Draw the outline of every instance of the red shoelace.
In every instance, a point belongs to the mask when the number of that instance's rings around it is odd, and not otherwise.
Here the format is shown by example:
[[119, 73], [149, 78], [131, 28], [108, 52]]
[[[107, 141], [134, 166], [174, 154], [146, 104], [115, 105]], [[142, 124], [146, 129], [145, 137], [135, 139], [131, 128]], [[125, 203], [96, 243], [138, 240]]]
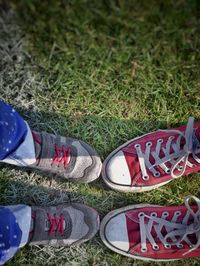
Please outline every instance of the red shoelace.
[[[55, 146], [56, 155], [53, 159], [52, 163], [51, 164], [53, 167], [57, 162], [58, 164], [58, 166], [61, 167], [64, 162], [64, 167], [66, 170], [68, 163], [69, 165], [70, 157], [70, 148], [65, 148], [63, 145], [61, 149], [60, 149], [56, 143]], [[42, 142], [36, 134], [32, 131], [33, 138], [38, 144], [42, 145]], [[39, 159], [38, 157], [37, 159]]]
[[58, 145], [55, 145], [56, 156], [55, 157], [53, 160], [51, 165], [53, 166], [54, 165], [57, 163], [60, 168], [64, 162], [64, 168], [67, 168], [67, 166], [70, 160], [70, 148], [68, 148], [66, 149], [63, 145], [62, 148], [63, 149], [59, 149]]
[[55, 234], [56, 236], [59, 232], [62, 236], [64, 232], [64, 219], [62, 214], [61, 214], [59, 219], [56, 215], [55, 213], [53, 217], [52, 218], [48, 212], [47, 214], [51, 227], [49, 233], [49, 237], [55, 230]]

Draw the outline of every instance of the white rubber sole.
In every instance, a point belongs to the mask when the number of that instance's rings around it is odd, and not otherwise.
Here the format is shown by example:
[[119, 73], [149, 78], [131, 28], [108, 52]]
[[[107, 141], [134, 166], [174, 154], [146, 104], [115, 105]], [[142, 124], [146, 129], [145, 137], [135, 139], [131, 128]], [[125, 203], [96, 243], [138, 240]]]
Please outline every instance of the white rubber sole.
[[[105, 216], [101, 222], [100, 227], [100, 235], [101, 239], [106, 246], [113, 251], [121, 255], [122, 255], [135, 259], [137, 259], [145, 261], [169, 261], [180, 260], [178, 259], [155, 259], [139, 256], [133, 255], [128, 253], [113, 246], [107, 239], [105, 233], [105, 231], [107, 224], [110, 220], [112, 218], [115, 216], [116, 216], [121, 213], [126, 212], [133, 209], [148, 207], [150, 206], [154, 207], [158, 206], [157, 207], [160, 205], [141, 204], [136, 204], [138, 205], [128, 205], [130, 206], [120, 208], [116, 210], [110, 212]], [[123, 234], [123, 232], [119, 232], [119, 234]]]
[[158, 188], [170, 182], [171, 180], [164, 182], [151, 186], [144, 186], [140, 187], [124, 185], [120, 185], [112, 182], [110, 180], [107, 176], [107, 173], [106, 168], [109, 161], [117, 152], [128, 145], [132, 142], [145, 136], [151, 134], [155, 132], [151, 132], [138, 137], [134, 138], [128, 141], [122, 145], [120, 146], [111, 153], [110, 154], [104, 161], [102, 167], [102, 177], [105, 183], [111, 188], [118, 191], [127, 193], [130, 192], [140, 193], [141, 192], [150, 191], [150, 190]]

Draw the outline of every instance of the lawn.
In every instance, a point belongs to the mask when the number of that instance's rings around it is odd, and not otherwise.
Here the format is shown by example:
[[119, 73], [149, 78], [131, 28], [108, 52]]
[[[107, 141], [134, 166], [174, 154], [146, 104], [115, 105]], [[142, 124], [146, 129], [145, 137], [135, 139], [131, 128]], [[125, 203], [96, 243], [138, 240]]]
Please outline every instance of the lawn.
[[[108, 1], [104, 0], [59, 1], [20, 0], [0, 1], [5, 11], [1, 11], [0, 26], [0, 97], [13, 105], [22, 114], [34, 129], [76, 137], [89, 143], [96, 149], [103, 159], [114, 149], [129, 139], [159, 128], [168, 128], [186, 123], [189, 116], [194, 116], [196, 120], [200, 120], [200, 2], [191, 0], [164, 1], [158, 0], [143, 1], [123, 0]], [[109, 210], [136, 203], [149, 203], [163, 205], [179, 205], [183, 203], [183, 197], [190, 194], [200, 196], [200, 174], [197, 173], [174, 181], [167, 185], [153, 191], [139, 194], [126, 194], [112, 191], [104, 185], [102, 179], [88, 185], [84, 185], [55, 181], [36, 173], [25, 171], [12, 167], [0, 165], [0, 200], [4, 204], [24, 203], [38, 205], [49, 205], [65, 201], [83, 202], [97, 209], [103, 217]], [[108, 250], [101, 242], [98, 235], [92, 241], [79, 247], [54, 249], [49, 247], [24, 247], [8, 265], [22, 266], [29, 265], [115, 266], [164, 265], [200, 265], [200, 259], [194, 259], [164, 263], [146, 263], [129, 259]], [[11, 9], [7, 9], [7, 1]]]

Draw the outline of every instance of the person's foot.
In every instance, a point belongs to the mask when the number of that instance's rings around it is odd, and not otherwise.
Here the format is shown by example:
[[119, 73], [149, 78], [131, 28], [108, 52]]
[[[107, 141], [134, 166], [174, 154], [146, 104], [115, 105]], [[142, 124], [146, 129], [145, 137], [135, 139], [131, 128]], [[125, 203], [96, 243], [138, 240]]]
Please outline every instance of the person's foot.
[[161, 130], [143, 135], [143, 136], [135, 138], [127, 142], [112, 152], [103, 163], [102, 176], [107, 185], [112, 188], [120, 191], [129, 192], [141, 192], [150, 190], [161, 186], [174, 179], [200, 170], [200, 123], [194, 123], [194, 118], [189, 118], [187, 125], [168, 130]]
[[50, 174], [54, 174], [57, 176], [72, 180], [81, 182], [88, 183], [98, 178], [100, 174], [102, 164], [100, 158], [94, 149], [84, 142], [72, 138], [59, 136], [42, 132], [42, 133], [32, 131], [35, 146], [36, 158], [37, 160], [35, 164], [30, 166], [33, 168], [38, 169]]
[[32, 207], [32, 220], [29, 238], [29, 244], [42, 245], [48, 245], [56, 247], [64, 246], [68, 246], [85, 242], [91, 239], [97, 232], [99, 228], [99, 216], [96, 210], [92, 208], [82, 204], [74, 203], [47, 207]]
[[[112, 211], [105, 216], [100, 225], [100, 236], [105, 245], [112, 250], [120, 254], [136, 259], [162, 261], [173, 260], [186, 258], [200, 256], [200, 201], [198, 198], [190, 196], [185, 199], [185, 206], [174, 207], [176, 206], [165, 207], [153, 205], [143, 204], [129, 206]], [[196, 202], [197, 206], [190, 206], [189, 202], [191, 199]]]

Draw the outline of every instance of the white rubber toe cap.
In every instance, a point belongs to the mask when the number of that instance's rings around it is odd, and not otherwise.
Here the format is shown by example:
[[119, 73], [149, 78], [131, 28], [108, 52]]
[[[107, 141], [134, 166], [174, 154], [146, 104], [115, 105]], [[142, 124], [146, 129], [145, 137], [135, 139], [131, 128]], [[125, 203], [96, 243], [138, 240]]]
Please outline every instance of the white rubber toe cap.
[[131, 185], [131, 178], [128, 166], [123, 152], [121, 151], [119, 151], [110, 159], [107, 165], [106, 170], [108, 179], [112, 182], [121, 185]]
[[111, 219], [106, 225], [105, 230], [105, 237], [107, 241], [115, 247], [126, 252], [129, 250], [129, 244], [127, 228], [125, 213], [121, 213], [123, 214], [120, 214]]

